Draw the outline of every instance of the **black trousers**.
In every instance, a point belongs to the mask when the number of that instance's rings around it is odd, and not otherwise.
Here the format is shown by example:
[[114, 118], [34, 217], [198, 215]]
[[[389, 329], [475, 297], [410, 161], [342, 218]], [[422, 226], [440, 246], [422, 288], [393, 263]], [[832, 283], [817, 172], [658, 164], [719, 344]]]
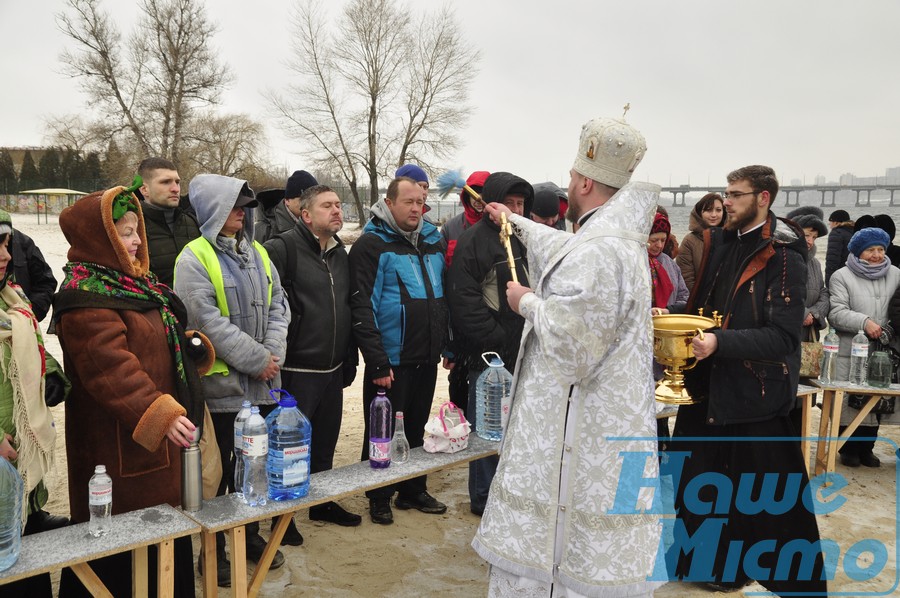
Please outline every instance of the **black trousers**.
[[343, 372], [341, 367], [333, 372], [321, 373], [293, 372], [282, 370], [282, 387], [295, 397], [300, 410], [310, 421], [312, 427], [310, 472], [315, 473], [332, 469], [335, 450], [338, 441], [343, 412]]
[[[393, 412], [400, 411], [404, 412], [405, 432], [411, 448], [423, 446], [424, 425], [428, 422], [435, 390], [437, 374], [437, 365], [423, 365], [393, 367], [394, 379], [391, 388], [387, 390], [387, 395], [391, 401]], [[390, 498], [396, 491], [402, 496], [411, 497], [427, 491], [427, 477], [423, 475], [397, 484], [367, 491], [365, 495], [371, 499]], [[366, 367], [363, 389], [364, 413], [365, 428], [362, 452], [362, 460], [368, 460], [369, 416], [369, 409], [378, 389], [373, 382], [373, 373]], [[391, 429], [393, 434], [393, 423]]]
[[[779, 552], [790, 540], [803, 540], [812, 543], [820, 539], [815, 515], [809, 512], [797, 496], [784, 513], [774, 509], [752, 514], [743, 512], [736, 506], [735, 496], [743, 474], [755, 475], [758, 485], [763, 474], [775, 474], [778, 480], [774, 495], [781, 496], [785, 491], [785, 484], [789, 475], [799, 476], [801, 492], [809, 492], [806, 465], [803, 461], [798, 439], [786, 441], [775, 438], [793, 438], [798, 436], [787, 415], [766, 421], [715, 426], [705, 424], [707, 403], [680, 407], [668, 452], [671, 457], [683, 451], [689, 454], [684, 463], [675, 501], [678, 523], [682, 523], [687, 534], [693, 538], [705, 522], [722, 526], [720, 532], [705, 537], [711, 541], [700, 542], [690, 554], [672, 552], [671, 556], [676, 563], [675, 575], [688, 581], [742, 582], [750, 578], [744, 568], [748, 549], [762, 542], [774, 542], [774, 548], [757, 559], [760, 566], [774, 572]], [[690, 509], [698, 501], [686, 497], [686, 489], [693, 479], [711, 472], [727, 478], [735, 492], [729, 499], [727, 513], [697, 513]], [[800, 595], [821, 595], [827, 588], [826, 580], [822, 579], [824, 564], [822, 553], [817, 553], [810, 574], [799, 574], [800, 560], [793, 561], [786, 580], [756, 579], [768, 590], [780, 595], [786, 592], [796, 592]], [[712, 559], [711, 579], [701, 579], [691, 572], [696, 559]], [[707, 484], [697, 491], [699, 500], [711, 504], [717, 500], [716, 488]], [[728, 557], [732, 542], [744, 542], [737, 550], [737, 562], [730, 562]], [[685, 437], [725, 437], [725, 440], [683, 440]], [[671, 550], [678, 550], [678, 539]]]
[[[215, 431], [216, 439], [219, 447], [223, 471], [222, 478], [216, 496], [224, 496], [229, 490], [234, 493], [234, 470], [235, 466], [234, 455], [234, 421], [238, 412], [211, 412], [211, 417]], [[259, 522], [251, 522], [246, 525], [247, 536], [257, 535], [259, 530]], [[260, 405], [260, 415], [264, 418], [275, 409], [277, 405]], [[216, 533], [217, 542], [220, 546], [224, 546], [224, 534]]]

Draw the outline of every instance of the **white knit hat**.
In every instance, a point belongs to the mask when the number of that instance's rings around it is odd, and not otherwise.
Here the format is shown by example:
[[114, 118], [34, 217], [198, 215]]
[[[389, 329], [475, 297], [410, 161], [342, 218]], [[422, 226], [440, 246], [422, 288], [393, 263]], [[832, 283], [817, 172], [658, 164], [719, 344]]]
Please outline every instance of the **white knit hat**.
[[579, 174], [614, 188], [620, 188], [629, 182], [632, 174], [646, 152], [646, 142], [640, 132], [622, 120], [601, 117], [590, 121], [583, 126], [578, 151], [573, 168]]

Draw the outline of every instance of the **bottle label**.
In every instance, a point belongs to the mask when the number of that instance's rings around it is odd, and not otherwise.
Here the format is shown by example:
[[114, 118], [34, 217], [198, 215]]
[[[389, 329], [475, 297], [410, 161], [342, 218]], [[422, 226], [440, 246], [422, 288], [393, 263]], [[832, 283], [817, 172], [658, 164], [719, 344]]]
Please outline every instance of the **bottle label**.
[[235, 425], [234, 430], [233, 447], [236, 449], [242, 449], [243, 444], [243, 440], [242, 425]]
[[281, 451], [272, 451], [274, 457], [283, 463], [283, 484], [285, 487], [297, 485], [304, 483], [308, 479], [309, 469], [307, 462], [309, 455], [309, 445], [302, 445], [294, 447], [288, 447]]
[[835, 344], [823, 343], [823, 350], [826, 352], [833, 353], [837, 353], [839, 349], [839, 345]]
[[869, 348], [868, 344], [852, 344], [851, 349], [851, 357], [861, 357], [865, 358], [868, 357]]
[[389, 462], [391, 458], [391, 440], [377, 440], [370, 439], [369, 446], [369, 460], [377, 462]]
[[89, 505], [103, 506], [112, 503], [112, 490], [111, 486], [107, 488], [90, 489], [89, 494]]
[[268, 438], [267, 434], [249, 436], [245, 435], [242, 436], [242, 455], [250, 457], [265, 457], [268, 453]]

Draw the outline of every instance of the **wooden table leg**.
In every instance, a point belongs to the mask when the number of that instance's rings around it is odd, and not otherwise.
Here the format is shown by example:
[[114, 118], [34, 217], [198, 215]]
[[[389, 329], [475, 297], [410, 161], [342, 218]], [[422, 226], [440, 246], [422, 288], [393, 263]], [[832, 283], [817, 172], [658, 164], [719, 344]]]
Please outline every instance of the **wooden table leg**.
[[[837, 442], [839, 434], [840, 419], [844, 394], [843, 390], [835, 390], [832, 401], [830, 422], [828, 434], [828, 442], [826, 472], [826, 480], [828, 475], [835, 472], [836, 457], [839, 446]], [[825, 486], [830, 485], [830, 482], [826, 482]]]
[[132, 550], [132, 595], [136, 598], [147, 598], [149, 594], [148, 583], [148, 548], [145, 546]]
[[810, 459], [810, 453], [811, 445], [809, 437], [809, 423], [811, 398], [807, 396], [800, 397], [802, 406], [801, 413], [801, 428], [800, 432], [801, 438], [801, 451], [808, 476], [811, 476]]
[[174, 598], [174, 583], [175, 579], [174, 570], [174, 540], [169, 539], [157, 544], [158, 550], [157, 575], [158, 582], [157, 587], [157, 596], [160, 598]]
[[852, 435], [856, 430], [866, 416], [868, 416], [871, 411], [882, 397], [879, 395], [871, 395], [852, 421], [848, 425], [837, 441], [835, 450], [839, 450]]
[[91, 595], [97, 598], [113, 598], [112, 594], [108, 590], [96, 574], [87, 563], [77, 563], [70, 567]]
[[830, 443], [828, 438], [829, 426], [832, 416], [832, 409], [834, 401], [834, 391], [827, 389], [823, 391], [823, 401], [822, 403], [816, 454], [815, 459], [815, 475], [820, 475], [826, 472], [829, 447]]
[[283, 537], [293, 516], [293, 513], [289, 513], [279, 516], [276, 526], [272, 529], [269, 540], [263, 553], [253, 572], [248, 592], [249, 598], [256, 598], [261, 588], [263, 582], [280, 544]]
[[203, 561], [203, 583], [202, 585], [204, 598], [216, 598], [218, 594], [217, 577], [217, 559], [215, 533], [207, 532], [201, 533], [201, 553], [200, 557]]
[[229, 535], [231, 550], [231, 558], [232, 590], [234, 598], [246, 598], [248, 594], [247, 575], [246, 540], [246, 531], [244, 526], [239, 526], [228, 531]]

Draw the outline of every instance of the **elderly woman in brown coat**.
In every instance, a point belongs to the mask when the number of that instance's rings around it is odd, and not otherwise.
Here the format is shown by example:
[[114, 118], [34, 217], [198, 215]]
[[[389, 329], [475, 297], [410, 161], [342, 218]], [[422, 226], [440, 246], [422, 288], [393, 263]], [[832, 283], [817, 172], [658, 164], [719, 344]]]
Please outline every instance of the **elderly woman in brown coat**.
[[[113, 514], [164, 504], [180, 505], [180, 447], [188, 446], [204, 418], [204, 402], [197, 369], [210, 367], [213, 356], [211, 347], [202, 355], [193, 355], [184, 349], [190, 344], [180, 323], [186, 320], [182, 303], [150, 273], [145, 231], [140, 204], [123, 186], [86, 196], [62, 212], [58, 223], [70, 244], [64, 280], [54, 300], [54, 316], [68, 374], [74, 386], [66, 402], [66, 440], [70, 506], [73, 522], [89, 520], [87, 485], [96, 465], [104, 464], [113, 482]], [[131, 595], [131, 559], [127, 553], [101, 559], [91, 564], [113, 595]], [[190, 537], [175, 541], [175, 573], [176, 595], [194, 595]], [[77, 595], [84, 591], [74, 576], [63, 576], [60, 596]]]

